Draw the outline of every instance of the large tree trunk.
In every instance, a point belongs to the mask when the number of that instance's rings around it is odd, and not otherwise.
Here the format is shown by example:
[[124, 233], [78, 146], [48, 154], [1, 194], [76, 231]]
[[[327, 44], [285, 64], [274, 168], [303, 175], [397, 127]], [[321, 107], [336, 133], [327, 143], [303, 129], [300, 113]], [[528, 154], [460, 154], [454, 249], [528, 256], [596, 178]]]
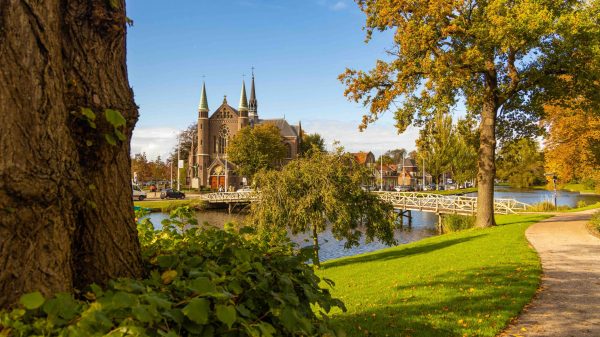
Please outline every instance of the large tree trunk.
[[480, 127], [480, 145], [478, 153], [478, 172], [477, 177], [478, 193], [476, 227], [490, 227], [495, 225], [494, 212], [494, 189], [495, 167], [495, 155], [496, 141], [495, 130], [496, 116], [498, 108], [498, 100], [495, 91], [497, 85], [497, 81], [493, 67], [493, 62], [490, 62], [490, 69], [489, 73], [486, 77], [486, 83], [484, 93], [484, 100], [482, 108]]
[[[23, 293], [39, 290], [46, 295], [59, 291], [71, 291], [93, 282], [101, 284], [114, 277], [138, 277], [142, 274], [140, 251], [132, 208], [130, 173], [129, 142], [138, 114], [128, 82], [125, 55], [126, 18], [124, 1], [92, 0], [2, 0], [0, 4], [0, 140], [0, 308], [14, 304]], [[127, 140], [110, 146], [104, 135], [114, 133], [114, 127], [105, 120], [104, 111], [107, 107], [120, 111], [127, 121], [124, 131]], [[81, 108], [90, 108], [97, 114], [95, 129], [80, 114]]]

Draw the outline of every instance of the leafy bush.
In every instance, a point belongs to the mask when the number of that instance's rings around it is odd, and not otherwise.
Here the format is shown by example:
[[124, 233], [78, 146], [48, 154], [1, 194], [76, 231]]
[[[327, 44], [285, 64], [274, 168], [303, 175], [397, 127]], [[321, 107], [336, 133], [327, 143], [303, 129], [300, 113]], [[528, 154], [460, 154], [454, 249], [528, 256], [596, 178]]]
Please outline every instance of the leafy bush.
[[577, 208], [582, 208], [587, 206], [587, 205], [586, 201], [582, 200], [581, 200], [577, 202], [576, 207]]
[[454, 232], [463, 230], [473, 228], [475, 224], [475, 217], [469, 216], [449, 214], [442, 216], [442, 227], [445, 232]]
[[328, 328], [327, 314], [333, 306], [345, 309], [342, 302], [332, 298], [328, 290], [320, 287], [319, 282], [333, 283], [315, 275], [312, 268], [306, 264], [304, 254], [294, 254], [290, 244], [270, 247], [253, 237], [250, 229], [244, 228], [236, 231], [231, 224], [224, 230], [197, 225], [189, 208], [185, 207], [173, 211], [169, 219], [163, 220], [161, 230], [156, 230], [147, 218], [137, 225], [148, 276], [141, 280], [123, 279], [113, 280], [104, 288], [93, 285], [81, 292], [81, 297], [76, 299], [70, 294], [61, 293], [47, 299], [36, 293], [24, 295], [20, 300], [23, 307], [0, 313], [0, 336], [99, 336], [107, 334], [119, 336], [340, 336], [344, 334]]
[[593, 229], [600, 234], [600, 211], [597, 211], [592, 217], [590, 221], [592, 228]]

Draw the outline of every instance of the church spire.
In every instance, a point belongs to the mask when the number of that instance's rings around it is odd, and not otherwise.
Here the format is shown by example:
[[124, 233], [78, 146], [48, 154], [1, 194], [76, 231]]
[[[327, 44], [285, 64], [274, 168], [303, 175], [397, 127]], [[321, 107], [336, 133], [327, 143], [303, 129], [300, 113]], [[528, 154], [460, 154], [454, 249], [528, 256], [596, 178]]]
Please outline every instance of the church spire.
[[248, 111], [248, 103], [246, 93], [245, 83], [243, 80], [242, 85], [242, 87], [240, 96], [240, 100], [238, 109], [240, 112], [244, 111]]
[[200, 102], [198, 109], [199, 112], [204, 112], [208, 113], [209, 109], [207, 101], [207, 98], [205, 84], [203, 81], [203, 84]]
[[251, 90], [249, 104], [249, 119], [252, 121], [257, 122], [258, 118], [257, 106], [258, 106], [256, 98], [255, 87], [254, 72], [254, 68], [252, 68], [252, 77]]

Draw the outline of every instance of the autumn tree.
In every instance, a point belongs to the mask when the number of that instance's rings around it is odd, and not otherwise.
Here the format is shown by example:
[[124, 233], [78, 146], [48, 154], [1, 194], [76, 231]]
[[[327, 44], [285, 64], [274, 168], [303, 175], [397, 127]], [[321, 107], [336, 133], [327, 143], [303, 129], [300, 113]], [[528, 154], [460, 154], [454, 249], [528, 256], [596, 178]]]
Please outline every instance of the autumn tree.
[[370, 106], [370, 113], [364, 116], [360, 129], [377, 120], [379, 115], [394, 107], [396, 124], [399, 132], [403, 132], [412, 123], [419, 125], [437, 110], [456, 106], [460, 101], [465, 103], [468, 113], [479, 117], [480, 145], [478, 152], [478, 196], [477, 227], [494, 226], [493, 205], [493, 187], [495, 171], [496, 126], [498, 121], [520, 123], [524, 121], [535, 122], [540, 115], [544, 102], [561, 97], [587, 96], [593, 103], [600, 100], [599, 89], [600, 70], [597, 52], [600, 43], [599, 4], [597, 0], [544, 1], [530, 0], [507, 1], [503, 0], [442, 0], [397, 0], [355, 0], [366, 16], [367, 42], [375, 31], [394, 30], [393, 45], [389, 52], [390, 59], [377, 61], [375, 67], [368, 72], [349, 69], [339, 77], [346, 86], [345, 94], [350, 99]]
[[238, 166], [237, 173], [242, 176], [246, 176], [251, 179], [256, 173], [262, 169], [272, 169], [279, 166], [287, 154], [287, 150], [280, 133], [279, 129], [274, 124], [261, 124], [256, 126], [242, 128], [229, 142], [227, 148], [227, 157]]
[[307, 154], [310, 150], [315, 149], [319, 151], [325, 151], [325, 142], [321, 135], [317, 133], [310, 134], [302, 132], [301, 143], [300, 149], [302, 154]]
[[544, 149], [547, 172], [555, 173], [561, 183], [576, 182], [591, 182], [596, 188], [600, 188], [600, 151], [598, 151], [600, 142], [600, 116], [588, 110], [551, 105], [547, 105], [545, 111], [544, 125], [548, 128]]
[[362, 182], [369, 180], [372, 173], [370, 169], [357, 163], [352, 154], [345, 153], [339, 148], [333, 153], [315, 151], [309, 156], [300, 158], [291, 162], [279, 171], [263, 171], [256, 176], [256, 183], [261, 193], [260, 200], [251, 206], [250, 223], [257, 225], [271, 234], [289, 228], [293, 234], [309, 232], [313, 240], [314, 263], [319, 265], [319, 234], [329, 227], [334, 237], [339, 240], [346, 240], [345, 247], [358, 246], [363, 233], [367, 242], [377, 239], [387, 244], [395, 243], [393, 236], [394, 222], [392, 206], [380, 200], [378, 196], [361, 188]]
[[407, 150], [403, 148], [398, 148], [400, 149], [396, 149], [385, 151], [384, 155], [390, 157], [393, 163], [401, 163], [403, 159], [407, 156]]
[[452, 122], [452, 117], [448, 114], [442, 111], [438, 111], [434, 117], [421, 129], [419, 138], [416, 141], [417, 148], [420, 161], [425, 160], [428, 172], [431, 174], [436, 184], [439, 184], [440, 178], [443, 174], [450, 171], [453, 158], [456, 152], [456, 138]]
[[3, 1], [0, 5], [0, 105], [0, 292], [0, 307], [12, 306], [23, 293], [39, 290], [45, 295], [79, 289], [93, 282], [101, 284], [113, 278], [142, 276], [141, 259], [131, 195], [130, 164], [130, 137], [139, 114], [128, 81], [126, 62], [126, 18], [124, 1], [70, 1], [46, 0], [42, 1]]
[[522, 138], [504, 143], [499, 151], [497, 160], [498, 166], [498, 178], [508, 182], [512, 187], [521, 188], [526, 188], [535, 185], [545, 184], [546, 180], [544, 174], [544, 158], [538, 144], [535, 140], [528, 138]]

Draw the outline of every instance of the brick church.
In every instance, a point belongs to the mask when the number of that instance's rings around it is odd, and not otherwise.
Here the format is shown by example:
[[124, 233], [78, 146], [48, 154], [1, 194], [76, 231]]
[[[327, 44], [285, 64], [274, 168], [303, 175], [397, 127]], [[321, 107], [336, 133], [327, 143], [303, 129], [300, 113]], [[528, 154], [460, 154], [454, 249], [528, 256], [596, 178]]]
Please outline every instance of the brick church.
[[205, 84], [203, 83], [199, 107], [196, 154], [194, 158], [190, 158], [189, 166], [198, 169], [188, 171], [191, 176], [192, 187], [210, 187], [213, 191], [221, 188], [231, 191], [246, 185], [248, 182], [245, 177], [241, 177], [236, 174], [236, 167], [235, 163], [228, 161], [226, 150], [229, 140], [236, 135], [238, 131], [245, 127], [253, 127], [260, 124], [274, 124], [279, 128], [282, 139], [287, 148], [287, 161], [298, 157], [301, 138], [301, 125], [291, 125], [284, 119], [260, 119], [258, 113], [258, 103], [256, 96], [254, 74], [252, 80], [249, 101], [247, 98], [245, 84], [243, 80], [238, 108], [236, 109], [229, 105], [225, 96], [221, 105], [210, 114]]

